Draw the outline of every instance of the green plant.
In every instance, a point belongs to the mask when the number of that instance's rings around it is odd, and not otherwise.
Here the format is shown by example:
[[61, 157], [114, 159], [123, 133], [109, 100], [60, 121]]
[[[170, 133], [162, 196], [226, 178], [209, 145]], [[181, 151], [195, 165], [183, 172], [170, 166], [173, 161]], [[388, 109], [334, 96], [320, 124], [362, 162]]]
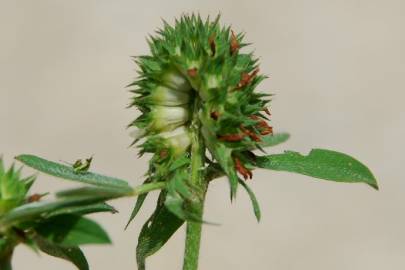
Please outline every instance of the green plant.
[[4, 167], [2, 158], [0, 158], [0, 269], [5, 270], [11, 269], [11, 259], [15, 247], [20, 244], [24, 244], [30, 247], [35, 252], [41, 251], [50, 255], [70, 261], [80, 269], [88, 269], [88, 264], [79, 246], [87, 244], [109, 244], [110, 240], [106, 232], [95, 222], [89, 219], [85, 215], [98, 212], [116, 212], [116, 210], [104, 202], [113, 194], [89, 194], [79, 193], [74, 190], [68, 190], [57, 193], [55, 200], [44, 202], [42, 198], [49, 194], [33, 194], [29, 195], [29, 191], [36, 178], [35, 176], [21, 178], [21, 168], [16, 170], [13, 164], [7, 171]]
[[18, 160], [40, 171], [56, 176], [96, 186], [77, 189], [63, 194], [70, 196], [86, 196], [105, 200], [128, 196], [138, 196], [127, 226], [136, 217], [149, 191], [160, 190], [156, 208], [143, 227], [139, 236], [136, 257], [139, 270], [145, 269], [145, 259], [159, 250], [185, 222], [187, 227], [183, 270], [197, 270], [202, 226], [206, 222], [203, 217], [205, 197], [209, 183], [215, 179], [225, 175], [229, 182], [231, 200], [235, 199], [239, 185], [246, 190], [251, 199], [256, 218], [260, 221], [260, 208], [255, 196], [245, 180], [252, 178], [252, 171], [256, 168], [284, 171], [302, 174], [321, 179], [348, 183], [363, 182], [377, 189], [377, 182], [367, 167], [350, 156], [330, 150], [314, 149], [306, 156], [292, 151], [267, 155], [263, 149], [287, 141], [289, 135], [284, 133], [274, 134], [269, 122], [270, 113], [268, 107], [271, 95], [257, 92], [256, 88], [266, 76], [259, 74], [258, 61], [251, 53], [244, 53], [241, 49], [248, 45], [243, 42], [243, 34], [235, 34], [230, 28], [219, 26], [219, 16], [213, 22], [208, 18], [204, 21], [198, 16], [186, 15], [177, 20], [173, 27], [164, 21], [164, 27], [148, 40], [152, 55], [135, 57], [139, 69], [139, 78], [130, 85], [134, 94], [131, 105], [137, 107], [143, 114], [129, 125], [137, 128], [134, 144], [138, 144], [140, 156], [146, 153], [151, 154], [146, 180], [138, 187], [130, 188], [125, 181], [88, 172], [79, 172], [70, 167], [29, 155], [18, 156]]

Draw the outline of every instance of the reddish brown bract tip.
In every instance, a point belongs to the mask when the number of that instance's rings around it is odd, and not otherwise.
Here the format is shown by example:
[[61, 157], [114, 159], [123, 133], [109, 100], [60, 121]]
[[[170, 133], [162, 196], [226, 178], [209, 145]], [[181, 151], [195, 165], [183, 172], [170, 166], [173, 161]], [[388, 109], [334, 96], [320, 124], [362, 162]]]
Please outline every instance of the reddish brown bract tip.
[[241, 125], [240, 128], [244, 134], [245, 134], [250, 137], [253, 141], [260, 142], [261, 140], [259, 136], [257, 134]]
[[219, 113], [216, 111], [212, 111], [214, 112], [211, 112], [210, 116], [213, 120], [217, 120], [219, 117]]
[[251, 115], [250, 118], [257, 121], [256, 127], [260, 130], [260, 134], [262, 135], [266, 135], [273, 134], [273, 128], [263, 119], [255, 115]]
[[251, 83], [251, 82], [257, 75], [259, 71], [259, 68], [255, 68], [257, 69], [253, 70], [251, 74], [247, 73], [242, 73], [241, 75], [241, 79], [239, 83], [237, 84], [237, 88], [235, 89], [240, 89], [246, 86]]
[[211, 49], [212, 55], [213, 56], [215, 55], [216, 51], [215, 37], [215, 33], [214, 33], [209, 37], [208, 41]]
[[194, 78], [198, 75], [197, 74], [198, 71], [196, 67], [192, 68], [187, 70], [187, 74], [192, 78]]
[[159, 154], [160, 158], [165, 159], [167, 156], [168, 158], [169, 153], [167, 149], [164, 149], [160, 151]]
[[231, 29], [231, 34], [230, 47], [230, 51], [231, 55], [233, 55], [237, 53], [240, 47], [240, 45], [234, 32]]
[[243, 176], [244, 180], [251, 179], [252, 179], [252, 172], [246, 168], [238, 158], [236, 158], [234, 159], [235, 163], [235, 169]]
[[229, 142], [237, 142], [243, 140], [243, 138], [247, 135], [243, 134], [229, 134], [225, 135], [219, 135], [218, 138], [219, 140]]
[[36, 202], [40, 201], [40, 200], [42, 196], [39, 194], [34, 194], [30, 196], [29, 196], [27, 200], [29, 203]]

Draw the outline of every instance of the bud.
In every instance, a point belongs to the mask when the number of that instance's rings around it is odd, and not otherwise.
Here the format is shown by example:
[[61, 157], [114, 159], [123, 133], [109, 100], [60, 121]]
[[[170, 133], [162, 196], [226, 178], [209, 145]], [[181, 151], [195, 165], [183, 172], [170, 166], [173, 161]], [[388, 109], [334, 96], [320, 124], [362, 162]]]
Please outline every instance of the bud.
[[149, 95], [141, 99], [141, 103], [142, 102], [149, 104], [153, 104], [167, 106], [176, 106], [188, 104], [190, 97], [188, 93], [187, 92], [175, 90], [171, 88], [164, 86], [160, 85], [156, 87], [157, 88], [151, 90]]
[[161, 134], [162, 138], [164, 138], [167, 142], [170, 147], [173, 151], [173, 155], [177, 156], [178, 155], [183, 153], [188, 149], [191, 144], [191, 142], [189, 132], [187, 128], [183, 127], [180, 127], [170, 132], [166, 132]]
[[141, 150], [141, 154], [146, 152], [153, 153], [157, 153], [161, 154], [161, 158], [165, 158], [168, 156], [176, 157], [183, 153], [187, 151], [191, 143], [189, 132], [187, 128], [182, 126], [171, 131], [163, 132], [155, 135], [149, 136], [145, 142], [140, 146]]
[[185, 92], [189, 92], [191, 89], [191, 87], [189, 83], [185, 77], [178, 72], [172, 69], [170, 70], [169, 70], [163, 75], [162, 80], [165, 85], [170, 88], [174, 90]]
[[157, 132], [170, 131], [186, 123], [189, 119], [189, 113], [188, 106], [178, 106], [174, 107], [160, 106], [153, 106], [150, 114], [151, 118], [150, 129]]

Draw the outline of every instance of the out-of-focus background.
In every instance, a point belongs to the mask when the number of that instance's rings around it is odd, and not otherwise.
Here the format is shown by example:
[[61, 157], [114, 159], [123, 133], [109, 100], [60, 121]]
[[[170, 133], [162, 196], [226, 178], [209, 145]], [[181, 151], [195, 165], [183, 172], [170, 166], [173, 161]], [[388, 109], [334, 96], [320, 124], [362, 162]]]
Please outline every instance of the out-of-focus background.
[[[93, 170], [130, 180], [133, 185], [140, 184], [147, 167], [147, 158], [137, 159], [135, 148], [127, 148], [131, 142], [126, 125], [139, 114], [133, 109], [125, 109], [131, 96], [124, 87], [136, 77], [135, 66], [129, 56], [149, 53], [145, 37], [162, 25], [162, 18], [170, 22], [185, 12], [199, 12], [202, 16], [222, 14], [222, 24], [231, 24], [235, 31], [246, 31], [246, 40], [254, 44], [249, 47], [260, 58], [262, 71], [271, 76], [259, 88], [276, 94], [272, 106], [274, 131], [288, 131], [293, 135], [289, 142], [269, 151], [297, 150], [305, 153], [315, 146], [349, 153], [371, 167], [380, 183], [379, 193], [362, 184], [342, 184], [318, 181], [304, 176], [257, 170], [251, 183], [262, 206], [263, 217], [260, 224], [256, 224], [247, 195], [240, 191], [235, 202], [229, 203], [228, 181], [215, 181], [209, 189], [205, 219], [220, 222], [222, 226], [204, 226], [200, 269], [355, 270], [405, 269], [405, 161], [404, 154], [405, 122], [404, 95], [405, 81], [405, 2], [401, 0], [310, 1], [212, 1], [133, 1], [25, 1], [1, 0], [0, 5], [0, 150], [9, 165], [16, 154], [32, 153], [54, 160], [71, 161], [94, 154]], [[121, 211], [118, 215], [103, 214], [94, 216], [110, 231], [114, 246], [91, 246], [84, 248], [92, 269], [136, 269], [134, 251], [140, 227], [153, 210], [156, 196], [151, 196], [142, 212], [127, 231], [123, 229], [133, 205], [133, 200], [119, 200], [112, 203]], [[183, 228], [159, 253], [148, 260], [149, 269], [181, 269], [184, 233]], [[35, 269], [75, 269], [70, 264], [44, 255], [40, 257], [23, 247], [16, 249], [14, 264], [16, 270]], [[55, 191], [73, 184], [41, 174], [35, 186], [36, 191]]]

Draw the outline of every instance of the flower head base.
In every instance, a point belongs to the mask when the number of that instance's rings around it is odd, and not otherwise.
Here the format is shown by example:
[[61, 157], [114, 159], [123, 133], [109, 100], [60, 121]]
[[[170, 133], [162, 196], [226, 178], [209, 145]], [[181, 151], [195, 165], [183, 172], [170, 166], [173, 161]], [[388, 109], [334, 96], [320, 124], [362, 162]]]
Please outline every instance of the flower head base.
[[[201, 135], [208, 150], [211, 154], [212, 162], [217, 162], [229, 177], [233, 195], [238, 184], [238, 172], [246, 179], [251, 177], [251, 173], [244, 164], [245, 159], [236, 158], [255, 145], [258, 149], [263, 136], [271, 136], [273, 130], [267, 123], [267, 116], [262, 112], [268, 112], [267, 104], [269, 95], [254, 92], [256, 86], [266, 77], [259, 74], [258, 62], [251, 53], [242, 53], [241, 49], [247, 45], [242, 42], [243, 34], [236, 34], [228, 27], [220, 27], [218, 18], [211, 22], [209, 18], [204, 21], [198, 16], [182, 16], [173, 27], [166, 22], [156, 37], [150, 37], [149, 43], [152, 55], [136, 57], [136, 61], [140, 68], [139, 79], [130, 85], [137, 87], [132, 91], [136, 94], [131, 105], [137, 106], [143, 114], [131, 124], [142, 130], [139, 137], [146, 137], [146, 141], [140, 145], [140, 153], [149, 152], [154, 154], [153, 162], [164, 159], [168, 163], [174, 162], [173, 157], [184, 154], [189, 156], [190, 141], [186, 135], [191, 124], [191, 114], [197, 112]], [[178, 128], [184, 131], [182, 135], [172, 136], [165, 135]]]

